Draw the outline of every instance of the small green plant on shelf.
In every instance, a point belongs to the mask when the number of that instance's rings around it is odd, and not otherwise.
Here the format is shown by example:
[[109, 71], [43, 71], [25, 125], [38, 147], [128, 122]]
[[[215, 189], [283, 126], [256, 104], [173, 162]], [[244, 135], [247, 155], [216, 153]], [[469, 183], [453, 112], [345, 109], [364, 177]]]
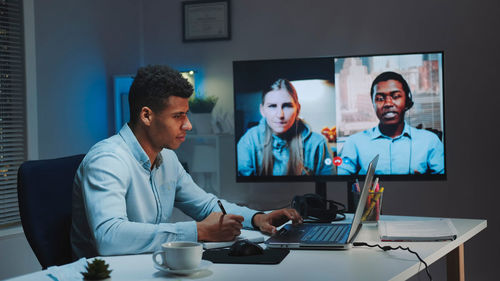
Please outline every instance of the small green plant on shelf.
[[81, 272], [84, 278], [84, 280], [102, 280], [108, 278], [110, 278], [110, 274], [113, 270], [109, 270], [109, 265], [105, 263], [105, 261], [101, 259], [96, 258], [91, 262], [87, 262], [86, 268], [86, 272]]
[[216, 104], [218, 100], [218, 97], [214, 96], [193, 96], [193, 97], [189, 99], [189, 107], [191, 112], [194, 113], [211, 113]]

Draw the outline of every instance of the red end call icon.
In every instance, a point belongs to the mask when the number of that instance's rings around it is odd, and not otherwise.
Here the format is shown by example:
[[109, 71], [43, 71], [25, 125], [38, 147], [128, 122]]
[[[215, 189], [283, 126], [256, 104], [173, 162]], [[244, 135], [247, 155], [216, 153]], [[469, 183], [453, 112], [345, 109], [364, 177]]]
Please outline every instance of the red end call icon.
[[340, 166], [342, 163], [342, 158], [337, 156], [338, 157], [334, 157], [333, 160], [333, 164], [336, 166]]

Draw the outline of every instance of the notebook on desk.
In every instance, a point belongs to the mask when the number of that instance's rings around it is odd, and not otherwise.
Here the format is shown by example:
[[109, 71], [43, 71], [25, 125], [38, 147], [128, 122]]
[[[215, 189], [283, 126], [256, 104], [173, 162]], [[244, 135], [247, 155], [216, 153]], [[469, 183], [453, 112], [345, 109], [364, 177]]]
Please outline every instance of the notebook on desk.
[[455, 240], [457, 236], [457, 231], [451, 220], [447, 218], [435, 218], [437, 219], [416, 220], [394, 221], [379, 221], [378, 229], [381, 241], [432, 241]]
[[366, 201], [369, 193], [369, 189], [373, 184], [374, 175], [378, 159], [378, 154], [370, 163], [367, 172], [366, 179], [363, 186], [358, 205], [356, 209], [352, 223], [339, 223], [335, 224], [327, 223], [309, 223], [297, 225], [288, 224], [284, 226], [274, 235], [264, 242], [271, 248], [309, 249], [346, 249], [350, 248], [352, 242], [361, 228], [361, 218]]

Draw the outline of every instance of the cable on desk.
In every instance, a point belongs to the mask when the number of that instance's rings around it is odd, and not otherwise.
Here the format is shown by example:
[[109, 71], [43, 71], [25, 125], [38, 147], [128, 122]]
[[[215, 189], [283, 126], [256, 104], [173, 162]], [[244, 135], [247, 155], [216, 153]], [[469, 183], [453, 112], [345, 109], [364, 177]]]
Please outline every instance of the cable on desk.
[[398, 247], [386, 246], [382, 246], [378, 244], [372, 245], [369, 244], [364, 242], [355, 242], [354, 241], [353, 246], [362, 246], [373, 247], [377, 247], [383, 250], [383, 251], [394, 250], [398, 250], [398, 249], [410, 251], [408, 252], [415, 254], [419, 260], [419, 261], [425, 265], [425, 270], [430, 280], [432, 281], [432, 277], [429, 272], [427, 263], [419, 256], [417, 252], [413, 251], [408, 247], [396, 246]]

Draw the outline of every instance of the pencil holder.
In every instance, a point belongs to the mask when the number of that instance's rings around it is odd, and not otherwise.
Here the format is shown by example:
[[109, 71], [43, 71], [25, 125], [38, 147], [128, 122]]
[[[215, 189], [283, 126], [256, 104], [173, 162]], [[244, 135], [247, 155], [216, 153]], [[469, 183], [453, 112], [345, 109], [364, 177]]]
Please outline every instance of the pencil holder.
[[[379, 192], [374, 192], [370, 191], [368, 195], [366, 203], [361, 218], [361, 222], [366, 223], [377, 223], [380, 217], [381, 210], [382, 206], [383, 192], [383, 187]], [[355, 191], [353, 194], [354, 203], [357, 208], [357, 204], [358, 205], [360, 197], [360, 193]]]
[[369, 192], [369, 193], [361, 221], [364, 223], [377, 223], [380, 217], [381, 209], [382, 208], [383, 190], [376, 192]]

